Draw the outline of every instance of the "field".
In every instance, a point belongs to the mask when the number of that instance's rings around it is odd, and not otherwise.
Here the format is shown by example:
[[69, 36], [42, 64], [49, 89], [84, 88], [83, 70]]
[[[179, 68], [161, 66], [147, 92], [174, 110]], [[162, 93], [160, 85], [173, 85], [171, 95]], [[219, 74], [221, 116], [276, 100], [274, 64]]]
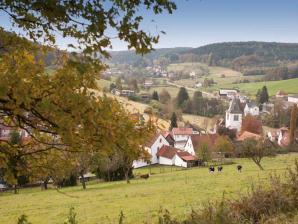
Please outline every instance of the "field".
[[249, 95], [254, 95], [256, 94], [258, 89], [262, 88], [265, 84], [266, 85], [270, 96], [271, 96], [275, 95], [278, 90], [283, 90], [287, 92], [288, 93], [298, 93], [298, 78], [294, 78], [296, 79], [292, 79], [277, 81], [273, 81], [263, 82], [240, 84], [227, 84], [220, 86], [224, 88], [228, 88], [232, 87], [235, 88], [239, 88], [241, 92], [242, 92]]
[[[62, 189], [60, 193], [53, 189], [43, 191], [38, 188], [21, 190], [17, 196], [10, 193], [0, 193], [0, 200], [1, 204], [0, 211], [0, 223], [16, 223], [17, 217], [22, 214], [26, 214], [32, 224], [62, 223], [67, 215], [70, 207], [74, 206], [80, 224], [111, 223], [116, 223], [121, 209], [125, 216], [125, 223], [142, 223], [145, 221], [152, 223], [157, 221], [158, 212], [161, 207], [169, 209], [178, 218], [182, 218], [193, 209], [199, 208], [202, 202], [209, 200], [220, 200], [224, 191], [227, 198], [238, 197], [240, 193], [245, 193], [252, 183], [267, 183], [270, 174], [275, 173], [283, 175], [286, 169], [293, 165], [295, 158], [298, 159], [298, 154], [279, 155], [274, 158], [265, 158], [262, 164], [264, 165], [265, 171], [259, 171], [256, 165], [247, 159], [238, 159], [234, 162], [241, 163], [243, 167], [243, 173], [237, 173], [235, 168], [236, 164], [224, 166], [223, 173], [218, 173], [210, 174], [206, 168], [194, 168], [186, 170], [181, 170], [180, 168], [162, 167], [157, 166], [152, 168], [153, 175], [147, 180], [137, 179], [132, 180], [131, 184], [127, 184], [123, 181], [107, 183], [95, 183], [87, 185], [87, 190], [82, 190], [80, 186]], [[147, 173], [149, 168], [136, 169], [135, 173]]]
[[[284, 80], [279, 81], [257, 82], [253, 82], [262, 78], [262, 76], [244, 76], [239, 72], [227, 68], [219, 67], [214, 67], [205, 65], [201, 63], [183, 63], [179, 64], [172, 64], [167, 67], [169, 71], [181, 72], [184, 71], [187, 75], [192, 71], [202, 75], [202, 77], [197, 77], [193, 79], [181, 79], [174, 82], [179, 85], [183, 85], [189, 87], [193, 87], [196, 82], [202, 82], [206, 78], [211, 78], [217, 83], [211, 87], [207, 88], [203, 88], [202, 90], [207, 91], [214, 91], [220, 88], [237, 88], [244, 94], [252, 96], [256, 95], [257, 91], [265, 85], [267, 86], [270, 96], [273, 96], [279, 90], [283, 90], [289, 93], [298, 93], [298, 78], [294, 79]], [[247, 79], [251, 81], [250, 83], [233, 84], [233, 82], [237, 81]], [[225, 74], [224, 78], [223, 79], [222, 74]]]

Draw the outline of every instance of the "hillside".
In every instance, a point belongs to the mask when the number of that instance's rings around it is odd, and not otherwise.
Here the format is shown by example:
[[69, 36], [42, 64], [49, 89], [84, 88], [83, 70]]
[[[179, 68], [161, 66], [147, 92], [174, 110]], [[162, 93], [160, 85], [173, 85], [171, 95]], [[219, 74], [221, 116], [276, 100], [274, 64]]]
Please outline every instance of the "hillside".
[[298, 43], [286, 43], [264, 42], [258, 42], [253, 41], [249, 42], [230, 42], [210, 44], [208, 45], [196, 48], [177, 48], [157, 49], [151, 53], [143, 56], [139, 55], [135, 55], [133, 51], [128, 51], [110, 52], [111, 56], [110, 63], [128, 64], [138, 66], [145, 66], [152, 65], [154, 61], [166, 58], [169, 64], [173, 63], [192, 62], [202, 62], [214, 66], [222, 66], [232, 68], [241, 71], [248, 71], [252, 70], [256, 73], [256, 68], [263, 70], [266, 69], [278, 67], [290, 64], [297, 63], [298, 59]]

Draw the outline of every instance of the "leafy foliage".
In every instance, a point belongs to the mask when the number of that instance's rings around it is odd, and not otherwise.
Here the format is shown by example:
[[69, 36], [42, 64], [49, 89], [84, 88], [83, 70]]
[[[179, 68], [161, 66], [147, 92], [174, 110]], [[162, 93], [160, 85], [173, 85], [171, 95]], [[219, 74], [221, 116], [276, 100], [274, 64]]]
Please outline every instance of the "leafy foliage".
[[40, 0], [29, 2], [25, 0], [19, 1], [4, 1], [0, 3], [0, 10], [8, 14], [15, 24], [26, 32], [32, 40], [37, 40], [42, 39], [44, 42], [55, 43], [56, 37], [56, 32], [61, 33], [63, 37], [72, 37], [77, 42], [68, 45], [89, 55], [99, 52], [107, 56], [105, 48], [112, 47], [111, 42], [112, 37], [108, 35], [108, 28], [115, 31], [119, 39], [127, 42], [129, 48], [134, 48], [137, 53], [146, 53], [152, 49], [152, 43], [158, 43], [159, 35], [155, 36], [145, 32], [139, 27], [143, 20], [142, 16], [138, 14], [139, 8], [144, 7], [156, 14], [160, 14], [165, 11], [171, 14], [176, 8], [175, 2], [169, 1], [150, 1], [146, 0], [142, 1], [121, 1], [111, 0], [106, 4], [99, 0], [94, 1], [89, 0], [85, 1], [76, 0], [72, 1], [55, 1], [49, 5]]

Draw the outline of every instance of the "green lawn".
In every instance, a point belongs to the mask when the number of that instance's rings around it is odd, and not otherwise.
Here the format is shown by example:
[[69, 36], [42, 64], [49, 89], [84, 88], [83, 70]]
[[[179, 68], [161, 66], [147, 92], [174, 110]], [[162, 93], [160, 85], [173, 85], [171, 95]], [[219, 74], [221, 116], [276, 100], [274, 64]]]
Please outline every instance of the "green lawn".
[[294, 79], [283, 80], [277, 81], [260, 82], [254, 83], [230, 84], [226, 84], [219, 86], [222, 88], [228, 88], [232, 87], [235, 88], [239, 88], [241, 92], [242, 92], [249, 95], [256, 95], [258, 89], [262, 88], [265, 84], [266, 85], [270, 96], [271, 96], [275, 95], [278, 90], [283, 90], [287, 92], [288, 93], [298, 93], [298, 77]]
[[[138, 179], [132, 180], [131, 184], [127, 184], [123, 181], [110, 183], [100, 183], [89, 185], [87, 190], [82, 190], [80, 186], [62, 189], [63, 194], [53, 190], [42, 191], [38, 188], [22, 190], [17, 196], [10, 193], [4, 193], [0, 194], [0, 223], [16, 223], [17, 217], [23, 214], [27, 215], [32, 224], [59, 223], [63, 223], [70, 207], [74, 206], [80, 223], [84, 224], [107, 223], [116, 223], [119, 214], [122, 209], [126, 218], [124, 223], [142, 223], [144, 220], [150, 223], [157, 220], [158, 214], [158, 210], [162, 207], [168, 209], [179, 218], [181, 218], [190, 212], [192, 208], [197, 209], [203, 201], [215, 199], [220, 200], [224, 191], [227, 197], [236, 197], [242, 192], [244, 194], [252, 183], [267, 182], [269, 174], [273, 173], [284, 174], [286, 169], [292, 165], [295, 158], [298, 158], [298, 154], [291, 154], [287, 155], [282, 155], [275, 158], [268, 158], [264, 159], [263, 164], [266, 171], [259, 171], [257, 167], [249, 160], [245, 159], [239, 159], [234, 161], [243, 164], [243, 173], [236, 173], [236, 164], [224, 166], [223, 173], [216, 173], [210, 174], [206, 168], [195, 168], [188, 170], [183, 170], [176, 168], [167, 167], [163, 168], [156, 166], [152, 168], [153, 175], [148, 180]], [[148, 168], [135, 170], [136, 173], [148, 173]]]

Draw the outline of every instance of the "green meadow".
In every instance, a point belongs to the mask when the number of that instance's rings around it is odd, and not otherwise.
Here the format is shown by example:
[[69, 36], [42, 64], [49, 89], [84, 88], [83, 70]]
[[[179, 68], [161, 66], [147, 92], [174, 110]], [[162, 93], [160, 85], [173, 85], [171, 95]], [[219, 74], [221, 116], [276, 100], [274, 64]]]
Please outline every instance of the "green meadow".
[[[159, 213], [160, 208], [165, 208], [178, 218], [182, 218], [188, 214], [192, 209], [199, 209], [202, 203], [212, 200], [220, 200], [224, 192], [225, 197], [234, 198], [242, 194], [246, 193], [253, 183], [267, 185], [270, 174], [277, 174], [284, 176], [286, 170], [292, 166], [295, 159], [298, 159], [298, 154], [279, 155], [273, 158], [264, 158], [263, 163], [265, 170], [261, 172], [254, 163], [247, 159], [234, 159], [235, 164], [229, 165], [225, 165], [222, 173], [209, 173], [207, 168], [194, 168], [185, 170], [180, 168], [155, 166], [151, 168], [152, 176], [147, 180], [136, 178], [132, 180], [130, 185], [123, 181], [106, 183], [100, 182], [95, 182], [89, 183], [86, 190], [82, 190], [81, 186], [71, 187], [62, 189], [58, 192], [56, 189], [42, 190], [36, 188], [20, 190], [19, 194], [15, 195], [10, 192], [0, 193], [0, 223], [6, 224], [15, 223], [18, 217], [22, 214], [27, 214], [29, 221], [33, 224], [54, 224], [63, 223], [68, 214], [69, 208], [73, 206], [77, 214], [79, 224], [112, 223], [117, 223], [120, 212], [123, 211], [125, 218], [125, 223], [156, 223]], [[149, 168], [142, 168], [134, 171], [137, 176], [143, 173], [149, 172]], [[242, 164], [243, 168], [243, 172], [239, 174], [236, 170], [236, 164]]]
[[294, 79], [283, 80], [277, 81], [257, 82], [246, 83], [236, 84], [224, 84], [219, 86], [222, 88], [237, 88], [242, 92], [249, 95], [256, 95], [257, 91], [263, 87], [265, 85], [267, 86], [268, 92], [270, 96], [271, 96], [275, 95], [277, 91], [282, 90], [290, 94], [297, 93], [298, 93], [298, 77]]

